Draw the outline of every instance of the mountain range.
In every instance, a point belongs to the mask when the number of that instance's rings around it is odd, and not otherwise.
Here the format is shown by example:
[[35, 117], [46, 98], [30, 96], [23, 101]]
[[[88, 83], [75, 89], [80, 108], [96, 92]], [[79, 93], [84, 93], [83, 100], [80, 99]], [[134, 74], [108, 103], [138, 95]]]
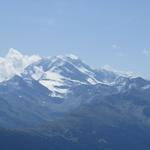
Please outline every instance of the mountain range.
[[[6, 146], [9, 143], [14, 146], [10, 149], [22, 149], [23, 144], [17, 145], [17, 141], [28, 143], [26, 149], [30, 150], [32, 146], [36, 149], [41, 149], [64, 150], [84, 149], [107, 150], [128, 150], [132, 149], [141, 150], [148, 150], [150, 147], [149, 141], [150, 133], [150, 81], [138, 76], [135, 76], [129, 73], [114, 70], [114, 69], [103, 67], [99, 69], [95, 69], [91, 67], [75, 55], [64, 55], [43, 57], [36, 55], [30, 56], [24, 55], [15, 49], [11, 48], [6, 56], [0, 59], [0, 135], [0, 139], [5, 141], [0, 143], [0, 147], [6, 150], [11, 148]], [[6, 138], [9, 142], [5, 144]], [[33, 141], [28, 141], [29, 138]]]

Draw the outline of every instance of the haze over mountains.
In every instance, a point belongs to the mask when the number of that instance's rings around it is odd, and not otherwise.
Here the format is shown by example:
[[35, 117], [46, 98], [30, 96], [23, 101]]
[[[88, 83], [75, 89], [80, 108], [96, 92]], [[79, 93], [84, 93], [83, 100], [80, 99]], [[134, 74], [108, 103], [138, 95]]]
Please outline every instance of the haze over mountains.
[[[106, 150], [127, 149], [148, 150], [150, 146], [149, 142], [150, 132], [150, 81], [139, 77], [133, 76], [127, 73], [119, 72], [108, 68], [94, 69], [89, 66], [76, 56], [72, 55], [63, 55], [51, 57], [30, 56], [24, 55], [14, 49], [11, 49], [5, 58], [0, 58], [0, 124], [2, 128], [1, 132], [3, 136], [10, 140], [13, 138], [12, 134], [17, 139], [13, 141], [14, 149], [16, 150], [16, 144], [18, 139], [23, 136], [25, 141], [37, 149], [44, 148], [45, 145], [47, 149], [63, 150], [70, 149], [85, 149]], [[136, 145], [132, 144], [128, 138], [139, 144]], [[34, 140], [31, 142], [27, 141], [28, 138]], [[120, 140], [121, 145], [116, 141]], [[4, 143], [5, 150], [7, 150], [6, 146]], [[0, 143], [0, 147], [2, 147], [2, 143]], [[41, 147], [37, 147], [39, 143]], [[47, 139], [45, 144], [45, 138]]]

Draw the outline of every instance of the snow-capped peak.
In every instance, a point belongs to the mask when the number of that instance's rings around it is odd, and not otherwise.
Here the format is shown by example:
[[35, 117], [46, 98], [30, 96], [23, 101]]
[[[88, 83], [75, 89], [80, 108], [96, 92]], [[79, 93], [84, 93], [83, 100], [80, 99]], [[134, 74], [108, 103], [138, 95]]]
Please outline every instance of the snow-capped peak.
[[13, 48], [10, 48], [10, 49], [6, 56], [7, 58], [14, 57], [23, 57], [23, 55], [17, 50]]
[[64, 60], [69, 60], [67, 59], [71, 60], [75, 60], [73, 61], [79, 60], [79, 57], [75, 56], [77, 55], [71, 54], [68, 54], [64, 55], [58, 55], [53, 57]]
[[124, 79], [133, 77], [132, 73], [126, 72], [118, 71], [107, 65], [99, 69], [94, 69], [89, 66], [81, 60], [76, 56], [72, 54], [66, 55], [62, 55], [51, 57], [45, 57], [45, 58], [34, 55], [31, 56], [25, 55], [13, 48], [11, 48], [5, 58], [0, 58], [0, 72], [1, 70], [0, 78], [0, 82], [4, 81], [9, 79], [15, 75], [19, 75], [23, 77], [23, 78], [27, 78], [36, 80], [44, 86], [48, 88], [51, 92], [53, 96], [57, 96], [61, 97], [65, 95], [69, 91], [70, 87], [83, 84], [89, 85], [102, 84], [113, 85], [119, 82], [119, 86], [120, 84], [121, 86], [124, 81]]
[[37, 80], [43, 85], [49, 89], [53, 92], [53, 96], [55, 95], [60, 96], [65, 95], [65, 94], [71, 86], [81, 84], [97, 84], [98, 82], [94, 76], [94, 70], [92, 70], [89, 66], [84, 63], [76, 56], [71, 54], [72, 55], [60, 55], [41, 59], [39, 62], [40, 63], [36, 63], [26, 68], [24, 74], [26, 77], [30, 77], [36, 80]]
[[5, 57], [1, 57], [0, 60], [0, 73], [1, 71], [0, 78], [0, 82], [7, 80], [8, 80], [15, 75], [20, 75], [28, 65], [32, 64], [32, 63], [41, 59], [40, 57], [36, 55], [30, 56], [24, 55], [22, 54], [17, 50], [13, 48], [11, 48], [8, 53], [7, 53]]
[[121, 71], [113, 68], [113, 67], [109, 65], [105, 65], [98, 70], [102, 70], [114, 73], [115, 74], [120, 76], [129, 77], [131, 78], [135, 76], [133, 72], [129, 71]]
[[68, 56], [66, 57], [73, 59], [74, 60], [78, 60], [80, 58], [73, 54], [69, 54], [65, 56]]

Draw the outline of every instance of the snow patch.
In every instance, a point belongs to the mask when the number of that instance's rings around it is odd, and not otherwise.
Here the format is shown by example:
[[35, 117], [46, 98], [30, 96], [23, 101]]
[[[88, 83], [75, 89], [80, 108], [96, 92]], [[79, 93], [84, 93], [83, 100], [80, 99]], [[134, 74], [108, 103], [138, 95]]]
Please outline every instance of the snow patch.
[[141, 88], [144, 90], [146, 90], [150, 88], [150, 85], [147, 85]]
[[76, 55], [70, 54], [69, 55], [65, 55], [68, 57], [74, 60], [78, 60], [79, 59]]
[[87, 80], [90, 84], [94, 84], [93, 85], [98, 83], [98, 82], [91, 78], [88, 78]]

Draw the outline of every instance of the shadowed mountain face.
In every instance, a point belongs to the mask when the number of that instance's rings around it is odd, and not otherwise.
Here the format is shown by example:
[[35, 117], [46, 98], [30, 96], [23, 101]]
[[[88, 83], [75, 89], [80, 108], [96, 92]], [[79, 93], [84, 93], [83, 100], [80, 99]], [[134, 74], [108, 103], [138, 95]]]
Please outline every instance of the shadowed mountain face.
[[[111, 120], [118, 122], [111, 124], [111, 122], [103, 124], [101, 121], [100, 117], [95, 118], [90, 116], [86, 114], [87, 115], [76, 114], [68, 115], [65, 119], [57, 120], [50, 122], [45, 125], [33, 129], [11, 130], [6, 130], [2, 129], [0, 132], [0, 149], [10, 150], [8, 149], [17, 150], [21, 149], [24, 150], [39, 150], [43, 149], [50, 150], [48, 149], [57, 150], [70, 150], [70, 149], [74, 150], [78, 149], [80, 150], [84, 149], [93, 150], [91, 149], [100, 150], [114, 150], [118, 149], [127, 150], [134, 150], [132, 149], [141, 150], [148, 150], [150, 146], [150, 132], [149, 128], [144, 126], [142, 127], [137, 125], [136, 123], [134, 124], [128, 122], [120, 121], [116, 119], [111, 118]], [[110, 116], [105, 116], [106, 119], [110, 119]], [[96, 114], [99, 115], [101, 114]]]
[[[135, 77], [122, 73], [106, 69], [93, 69], [78, 58], [73, 55], [50, 57], [45, 58], [34, 56], [31, 57], [25, 56], [16, 51], [12, 50], [9, 54], [9, 63], [6, 58], [2, 60], [6, 67], [11, 65], [12, 69], [9, 70], [3, 66], [1, 66], [5, 72], [5, 74], [0, 75], [0, 124], [1, 128], [0, 133], [0, 149], [5, 150], [22, 150], [26, 149], [31, 150], [42, 150], [40, 149], [49, 150], [74, 150], [78, 149], [97, 150], [134, 150], [150, 150], [150, 143], [150, 81], [144, 79], [140, 77]], [[23, 61], [23, 65], [19, 63]]]

